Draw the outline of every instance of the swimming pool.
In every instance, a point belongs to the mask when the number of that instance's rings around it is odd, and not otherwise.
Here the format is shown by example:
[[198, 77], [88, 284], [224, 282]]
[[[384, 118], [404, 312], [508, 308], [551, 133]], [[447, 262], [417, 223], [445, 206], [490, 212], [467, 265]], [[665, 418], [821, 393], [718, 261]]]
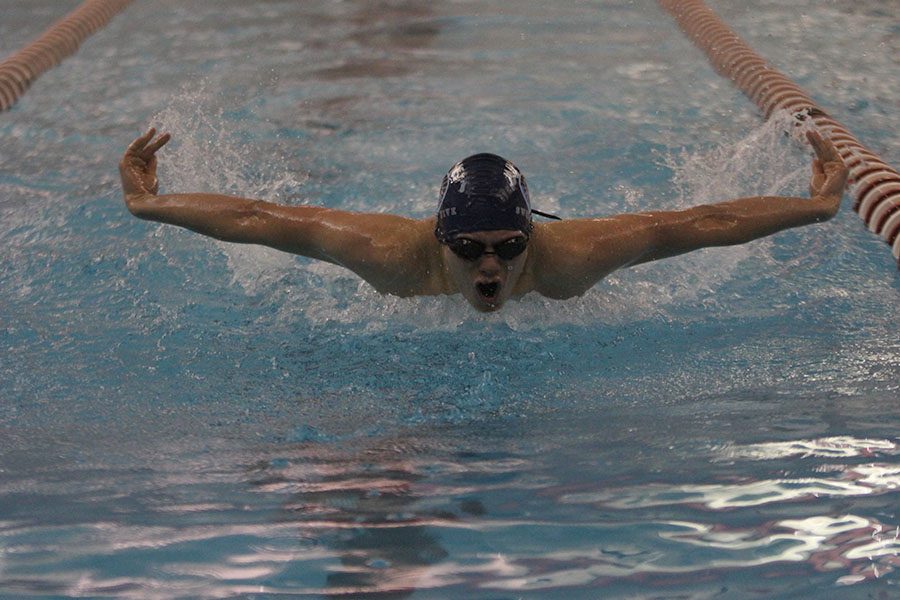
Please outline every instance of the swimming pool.
[[[553, 302], [530, 296], [494, 315], [477, 315], [460, 298], [385, 299], [342, 270], [256, 248], [226, 245], [130, 218], [120, 200], [115, 165], [126, 144], [150, 123], [174, 133], [159, 167], [163, 191], [212, 189], [273, 199], [424, 216], [434, 211], [441, 176], [457, 159], [478, 150], [506, 155], [526, 172], [536, 207], [570, 217], [679, 206], [758, 192], [804, 193], [808, 169], [806, 155], [715, 73], [654, 2], [474, 2], [136, 2], [60, 67], [45, 74], [0, 122], [0, 591], [2, 597], [261, 598], [274, 597], [565, 598], [879, 598], [897, 594], [900, 358], [897, 272], [888, 248], [846, 207], [834, 220], [741, 247], [706, 251], [617, 273], [577, 301]], [[775, 62], [889, 163], [900, 164], [896, 15], [879, 2], [826, 5], [804, 1], [712, 4], [762, 55]], [[0, 56], [24, 44], [75, 2], [1, 2]]]

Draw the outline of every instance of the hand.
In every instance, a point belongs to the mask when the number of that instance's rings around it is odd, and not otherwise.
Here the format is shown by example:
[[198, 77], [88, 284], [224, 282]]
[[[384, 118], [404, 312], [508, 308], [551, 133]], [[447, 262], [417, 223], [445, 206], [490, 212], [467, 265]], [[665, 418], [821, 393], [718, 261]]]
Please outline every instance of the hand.
[[848, 174], [848, 170], [844, 164], [834, 145], [830, 140], [824, 139], [816, 132], [811, 131], [807, 133], [807, 138], [815, 151], [817, 155], [812, 164], [812, 175], [810, 183], [810, 197], [815, 198], [820, 197], [829, 200], [832, 206], [832, 214], [836, 213], [845, 187]]
[[124, 153], [119, 165], [123, 191], [127, 202], [130, 196], [146, 194], [156, 195], [158, 188], [158, 181], [156, 175], [157, 160], [154, 154], [170, 140], [170, 135], [165, 133], [153, 140], [156, 133], [155, 128], [150, 128], [145, 134], [134, 140]]

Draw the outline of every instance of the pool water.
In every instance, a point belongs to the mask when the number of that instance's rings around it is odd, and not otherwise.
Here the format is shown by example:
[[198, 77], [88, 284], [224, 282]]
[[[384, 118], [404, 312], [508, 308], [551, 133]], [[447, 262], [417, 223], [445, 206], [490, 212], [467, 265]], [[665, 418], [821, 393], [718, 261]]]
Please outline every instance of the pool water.
[[[441, 176], [460, 157], [483, 150], [507, 156], [526, 173], [536, 207], [567, 218], [679, 207], [753, 194], [805, 194], [809, 153], [785, 134], [785, 119], [763, 125], [755, 108], [715, 72], [655, 2], [342, 1], [194, 2], [134, 3], [62, 65], [42, 77], [0, 123], [0, 598], [263, 598], [300, 597], [444, 598], [893, 598], [899, 594], [900, 279], [890, 251], [846, 205], [834, 220], [735, 248], [712, 249], [615, 273], [582, 298], [559, 303], [531, 295], [493, 315], [478, 315], [460, 298], [385, 298], [342, 269], [256, 247], [230, 245], [130, 217], [121, 201], [116, 164], [126, 145], [151, 123], [174, 134], [159, 158], [162, 192], [213, 190], [273, 200], [424, 217], [434, 213]], [[900, 165], [899, 21], [886, 2], [823, 3], [714, 2], [710, 4], [754, 47], [794, 79], [889, 164]], [[78, 2], [0, 0], [0, 58], [26, 43]]]

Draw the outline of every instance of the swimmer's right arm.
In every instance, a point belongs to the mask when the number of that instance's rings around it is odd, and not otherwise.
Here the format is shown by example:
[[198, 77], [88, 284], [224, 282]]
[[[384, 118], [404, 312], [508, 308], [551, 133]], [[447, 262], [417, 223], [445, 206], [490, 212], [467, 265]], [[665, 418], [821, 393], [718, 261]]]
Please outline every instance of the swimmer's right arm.
[[157, 195], [156, 160], [155, 153], [169, 141], [169, 134], [163, 134], [154, 140], [155, 130], [151, 129], [129, 145], [119, 165], [125, 202], [130, 212], [139, 218], [179, 226], [227, 242], [257, 244], [343, 266], [355, 272], [381, 292], [404, 296], [425, 293], [429, 271], [435, 259], [429, 255], [427, 240], [432, 236], [433, 223], [385, 214], [364, 214], [313, 206], [285, 206], [259, 200], [207, 193], [186, 193]]

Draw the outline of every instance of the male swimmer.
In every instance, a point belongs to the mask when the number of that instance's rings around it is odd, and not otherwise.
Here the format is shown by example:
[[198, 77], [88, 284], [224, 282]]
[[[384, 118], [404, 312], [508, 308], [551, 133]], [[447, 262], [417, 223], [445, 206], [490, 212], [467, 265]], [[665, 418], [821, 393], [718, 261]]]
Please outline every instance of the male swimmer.
[[151, 129], [130, 145], [119, 163], [125, 202], [130, 212], [139, 218], [177, 225], [223, 241], [258, 244], [340, 265], [356, 273], [381, 293], [400, 296], [461, 294], [480, 312], [498, 311], [507, 301], [533, 291], [553, 299], [564, 299], [581, 295], [614, 270], [685, 253], [699, 248], [740, 244], [789, 228], [829, 220], [838, 211], [848, 172], [832, 143], [811, 132], [806, 135], [816, 154], [813, 164], [809, 199], [790, 197], [750, 197], [676, 211], [660, 211], [533, 223], [528, 191], [523, 174], [511, 163], [493, 154], [477, 154], [458, 162], [444, 178], [437, 217], [414, 219], [395, 215], [358, 213], [313, 206], [286, 206], [258, 200], [205, 193], [157, 194], [156, 153], [171, 137]]

